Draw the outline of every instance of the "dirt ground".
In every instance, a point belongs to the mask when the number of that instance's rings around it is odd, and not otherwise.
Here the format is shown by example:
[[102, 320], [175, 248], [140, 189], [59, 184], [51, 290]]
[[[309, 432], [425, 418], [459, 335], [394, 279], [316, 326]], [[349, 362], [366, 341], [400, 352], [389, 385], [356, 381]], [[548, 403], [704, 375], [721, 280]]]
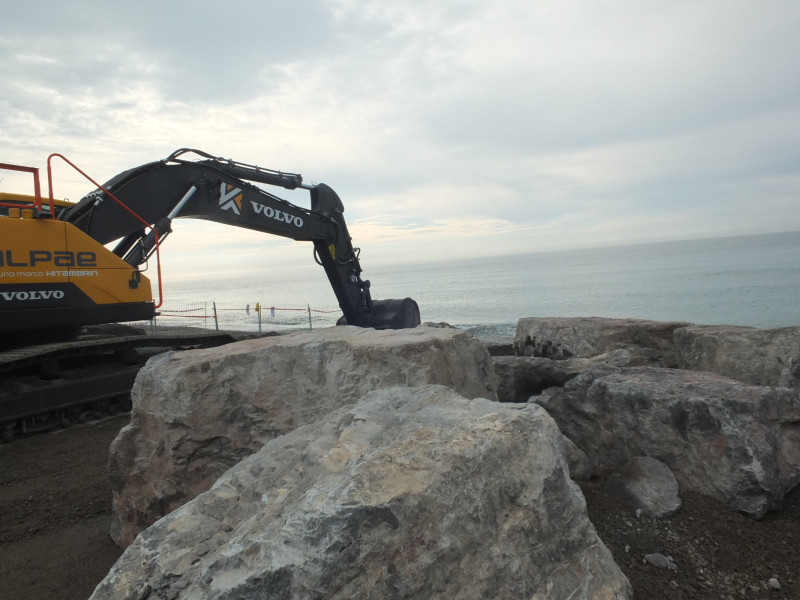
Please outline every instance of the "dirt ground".
[[48, 600], [86, 600], [121, 554], [109, 537], [111, 504], [107, 465], [110, 443], [129, 419], [126, 414], [97, 423], [80, 425], [56, 432], [37, 435], [0, 445], [0, 598]]
[[[743, 599], [800, 600], [800, 486], [785, 497], [782, 510], [771, 513], [758, 521], [726, 508], [712, 499], [693, 493], [682, 493], [683, 507], [673, 518], [659, 519], [637, 516], [633, 509], [606, 492], [603, 481], [582, 486], [591, 518], [601, 538], [611, 551], [617, 564], [630, 580], [637, 600], [664, 599], [711, 599], [734, 600]], [[661, 569], [644, 562], [644, 555], [657, 553], [671, 558], [678, 570]], [[771, 578], [777, 579], [780, 589], [770, 587]]]
[[[80, 425], [59, 432], [39, 435], [0, 446], [0, 597], [21, 600], [77, 600], [87, 598], [121, 553], [109, 538], [111, 504], [106, 469], [109, 444], [128, 420], [125, 415], [97, 423]], [[658, 520], [636, 515], [632, 509], [606, 492], [602, 481], [583, 485], [590, 517], [621, 569], [630, 578], [636, 600], [667, 599], [800, 599], [800, 487], [787, 496], [783, 509], [759, 521], [751, 520], [695, 494], [683, 494], [684, 507], [674, 518]], [[678, 570], [665, 570], [643, 562], [644, 555], [658, 553], [671, 557]], [[781, 589], [771, 589], [769, 582], [774, 576]]]

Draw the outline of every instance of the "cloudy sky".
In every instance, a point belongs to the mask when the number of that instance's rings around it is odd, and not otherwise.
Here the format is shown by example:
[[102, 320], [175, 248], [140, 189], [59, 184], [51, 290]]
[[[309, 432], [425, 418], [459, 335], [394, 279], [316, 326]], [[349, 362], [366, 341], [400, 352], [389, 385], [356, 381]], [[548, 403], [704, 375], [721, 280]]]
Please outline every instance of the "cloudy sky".
[[[450, 258], [800, 229], [800, 3], [783, 0], [436, 0], [375, 1], [351, 0], [136, 2], [30, 0], [5, 9], [0, 41], [0, 135], [3, 151], [0, 161], [44, 167], [48, 153], [61, 152], [99, 181], [185, 146], [270, 168], [302, 173], [306, 181], [327, 182], [342, 197], [351, 234], [362, 251], [362, 264]], [[180, 222], [164, 250], [165, 268], [181, 278], [201, 263], [207, 271], [260, 262], [310, 261], [309, 247], [286, 240], [205, 223]], [[56, 196], [78, 199], [92, 188], [60, 165], [55, 166]], [[2, 172], [2, 191], [28, 191], [28, 180]], [[306, 196], [280, 195], [307, 207]], [[216, 251], [202, 254], [213, 239]]]

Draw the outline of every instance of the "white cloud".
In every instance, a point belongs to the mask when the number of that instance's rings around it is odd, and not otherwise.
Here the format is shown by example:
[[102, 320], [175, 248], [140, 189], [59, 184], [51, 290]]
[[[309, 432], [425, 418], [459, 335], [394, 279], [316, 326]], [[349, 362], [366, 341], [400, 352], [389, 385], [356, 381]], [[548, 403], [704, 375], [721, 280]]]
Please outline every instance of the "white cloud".
[[[60, 151], [100, 181], [121, 171], [166, 156], [178, 147], [196, 147], [221, 156], [302, 174], [309, 180], [328, 183], [342, 196], [354, 244], [362, 246], [364, 260], [390, 261], [476, 255], [725, 234], [800, 229], [800, 191], [797, 168], [800, 152], [800, 80], [793, 75], [800, 52], [800, 6], [771, 0], [757, 5], [745, 0], [665, 3], [581, 0], [553, 3], [508, 0], [376, 3], [351, 0], [301, 2], [85, 3], [77, 7], [30, 2], [6, 9], [14, 25], [0, 36], [0, 75], [5, 83], [0, 99], [0, 136], [6, 161], [43, 167], [47, 154]], [[295, 257], [291, 242], [215, 230], [220, 249], [204, 268], [246, 267], [265, 249]], [[179, 270], [191, 271], [196, 242], [209, 233], [202, 227], [175, 234], [164, 248]], [[92, 188], [60, 164], [56, 166], [56, 195], [77, 199]], [[2, 176], [0, 190], [19, 183], [12, 177]]]

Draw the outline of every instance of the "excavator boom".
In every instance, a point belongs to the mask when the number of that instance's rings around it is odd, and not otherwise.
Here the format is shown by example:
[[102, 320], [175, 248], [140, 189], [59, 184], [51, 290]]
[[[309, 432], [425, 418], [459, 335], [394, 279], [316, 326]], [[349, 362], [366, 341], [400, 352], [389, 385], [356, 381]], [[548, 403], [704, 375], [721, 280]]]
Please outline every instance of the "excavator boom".
[[[198, 218], [313, 243], [315, 259], [324, 269], [343, 312], [342, 323], [381, 329], [415, 327], [420, 321], [418, 306], [410, 299], [372, 301], [369, 281], [362, 280], [358, 248], [354, 248], [343, 216], [344, 206], [335, 191], [325, 184], [305, 184], [300, 174], [280, 172], [213, 156], [197, 150], [181, 149], [165, 159], [123, 171], [70, 208], [62, 209], [55, 219], [1, 219], [3, 247], [0, 253], [0, 280], [0, 332], [16, 331], [145, 319], [153, 313], [151, 289], [140, 269], [170, 233], [174, 218]], [[297, 206], [255, 184], [291, 189], [307, 189], [310, 195], [310, 208]], [[114, 243], [113, 252], [105, 246]]]
[[[354, 248], [343, 216], [344, 206], [335, 191], [325, 184], [305, 185], [301, 175], [276, 171], [221, 158], [196, 150], [180, 149], [165, 159], [122, 172], [103, 186], [108, 191], [96, 190], [81, 201], [62, 218], [103, 244], [121, 240], [114, 249], [115, 254], [134, 266], [142, 265], [152, 253], [157, 242], [156, 236], [144, 232], [140, 221], [132, 213], [153, 225], [160, 239], [169, 234], [173, 218], [187, 217], [204, 219], [313, 243], [316, 259], [324, 268], [347, 323], [364, 327], [397, 329], [419, 325], [418, 308], [413, 300], [372, 301], [368, 281], [362, 280], [358, 249]], [[304, 188], [310, 192], [310, 208], [300, 207], [264, 190], [255, 182], [288, 189]], [[186, 160], [189, 154], [197, 155], [200, 160]], [[110, 194], [116, 197], [124, 206], [111, 199]]]

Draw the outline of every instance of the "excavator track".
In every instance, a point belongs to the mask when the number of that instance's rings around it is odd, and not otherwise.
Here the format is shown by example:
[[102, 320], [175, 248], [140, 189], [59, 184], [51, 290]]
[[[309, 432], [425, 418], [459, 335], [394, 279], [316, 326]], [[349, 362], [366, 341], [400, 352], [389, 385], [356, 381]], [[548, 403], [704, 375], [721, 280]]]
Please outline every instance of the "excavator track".
[[105, 330], [98, 328], [72, 339], [0, 349], [0, 430], [4, 441], [35, 432], [64, 426], [74, 422], [129, 410], [129, 394], [138, 371], [151, 356], [172, 350], [219, 346], [235, 341], [235, 337], [228, 333], [197, 331], [168, 331], [152, 334], [131, 328]]

